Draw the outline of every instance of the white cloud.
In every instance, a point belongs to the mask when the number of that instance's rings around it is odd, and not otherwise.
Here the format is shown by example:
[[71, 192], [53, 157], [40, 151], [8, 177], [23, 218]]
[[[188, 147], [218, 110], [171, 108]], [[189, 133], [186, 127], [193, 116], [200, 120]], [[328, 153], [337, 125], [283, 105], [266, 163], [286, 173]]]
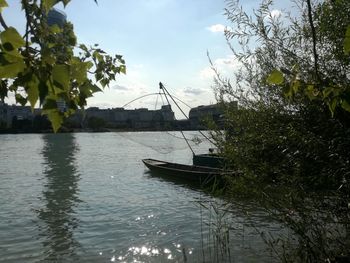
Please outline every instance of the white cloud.
[[9, 104], [10, 105], [16, 104], [16, 101], [14, 92], [9, 92], [7, 98], [5, 98], [5, 103]]
[[226, 65], [230, 67], [236, 67], [238, 63], [234, 56], [229, 56], [225, 58], [219, 58], [214, 61], [214, 65], [223, 66], [223, 65], [225, 66]]
[[111, 89], [118, 90], [123, 90], [124, 91], [130, 89], [128, 87], [119, 85], [115, 85], [111, 87]]
[[275, 9], [270, 12], [270, 17], [273, 19], [277, 19], [282, 16], [282, 11]]
[[210, 67], [209, 66], [204, 68], [199, 72], [199, 77], [202, 79], [214, 79], [212, 78], [216, 75], [215, 74], [214, 70]]
[[223, 34], [225, 31], [226, 30], [231, 31], [231, 28], [223, 25], [221, 24], [216, 24], [211, 26], [210, 26], [206, 28], [208, 30], [214, 33], [222, 32]]
[[[111, 108], [122, 107], [126, 104], [125, 109], [146, 108], [150, 110], [159, 109], [161, 105], [168, 103], [165, 98], [155, 95], [142, 97], [142, 96], [158, 92], [159, 90], [158, 82], [154, 82], [149, 78], [150, 71], [148, 65], [144, 64], [134, 64], [127, 67], [127, 74], [117, 76], [116, 81], [110, 84], [110, 88], [106, 88], [103, 93], [96, 93], [93, 97], [88, 99], [88, 107], [95, 106], [102, 108]], [[167, 88], [172, 95], [187, 104], [193, 107], [215, 103], [215, 97], [211, 86], [213, 78], [205, 78], [206, 73], [213, 76], [213, 71], [209, 68], [201, 77], [194, 72], [189, 80], [180, 83], [176, 81], [170, 80], [169, 83], [164, 83]], [[170, 101], [173, 109], [178, 119], [183, 119], [184, 117], [178, 108]], [[186, 114], [188, 114], [189, 108], [182, 103], [177, 101]], [[228, 65], [230, 61], [220, 61], [218, 62]]]
[[[217, 70], [220, 75], [223, 75], [229, 77], [234, 72], [238, 70], [241, 66], [240, 62], [232, 55], [231, 55], [224, 58], [219, 58], [214, 60], [213, 63], [214, 68]], [[199, 72], [199, 76], [201, 79], [212, 80], [215, 75], [215, 73], [212, 67], [210, 66], [204, 68]]]
[[95, 102], [89, 103], [89, 106], [88, 104], [87, 108], [92, 107], [97, 107], [101, 109], [115, 108], [115, 105], [112, 104], [108, 102], [98, 101], [100, 102]]
[[[88, 107], [93, 106], [97, 106], [105, 108], [120, 107], [143, 95], [153, 92], [157, 87], [153, 88], [146, 84], [145, 77], [144, 69], [142, 64], [130, 65], [132, 66], [127, 67], [127, 74], [125, 75], [122, 74], [117, 76], [116, 81], [114, 81], [110, 84], [110, 88], [103, 89], [103, 93], [97, 93], [92, 97], [87, 100], [88, 104]], [[129, 104], [126, 108], [135, 108], [144, 107], [144, 100], [141, 99]]]
[[[178, 104], [181, 106], [182, 110], [184, 110], [187, 114], [189, 110], [190, 109], [186, 106], [189, 105], [192, 107], [195, 107], [201, 105], [207, 105], [211, 103], [215, 103], [215, 100], [214, 93], [210, 85], [210, 81], [209, 83], [208, 81], [204, 84], [197, 83], [195, 88], [191, 87], [187, 87], [182, 89], [176, 90], [174, 96], [182, 101], [182, 102]], [[176, 114], [178, 118], [184, 118], [183, 114], [175, 107], [173, 107], [173, 109]], [[186, 103], [188, 105], [186, 105], [182, 103]]]
[[205, 91], [203, 90], [198, 88], [194, 88], [188, 87], [184, 89], [184, 93], [186, 94], [195, 95], [200, 95]]

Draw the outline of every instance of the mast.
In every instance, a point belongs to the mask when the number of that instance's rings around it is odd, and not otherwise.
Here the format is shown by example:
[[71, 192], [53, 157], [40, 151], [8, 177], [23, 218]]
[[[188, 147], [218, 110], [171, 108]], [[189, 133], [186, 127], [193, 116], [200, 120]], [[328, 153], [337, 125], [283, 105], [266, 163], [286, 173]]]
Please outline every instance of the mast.
[[[169, 105], [170, 105], [169, 101], [167, 97], [167, 95], [168, 95], [177, 107], [185, 117], [188, 121], [189, 119], [189, 118], [185, 113], [174, 99], [172, 96], [165, 87], [162, 83], [163, 82], [159, 82], [159, 86], [161, 90], [162, 90], [167, 101]], [[193, 150], [183, 132], [184, 131], [180, 131], [182, 135], [186, 142], [193, 154], [194, 156], [195, 154]], [[199, 129], [199, 133], [211, 143], [214, 144], [212, 140], [201, 131]]]

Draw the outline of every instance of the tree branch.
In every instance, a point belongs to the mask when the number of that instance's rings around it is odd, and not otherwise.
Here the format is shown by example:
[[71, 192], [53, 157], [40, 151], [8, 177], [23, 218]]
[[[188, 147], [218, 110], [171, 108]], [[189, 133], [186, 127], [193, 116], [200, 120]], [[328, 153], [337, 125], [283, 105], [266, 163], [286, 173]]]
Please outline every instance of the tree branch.
[[312, 10], [311, 1], [309, 0], [307, 0], [308, 14], [309, 23], [311, 28], [312, 37], [313, 45], [314, 66], [315, 70], [315, 75], [317, 79], [319, 78], [318, 67], [318, 56], [316, 48], [316, 32], [314, 24], [313, 25]]
[[[26, 54], [27, 58], [31, 57], [30, 56], [29, 51], [29, 39], [30, 23], [29, 19], [30, 19], [28, 12], [28, 3], [26, 1], [22, 1], [22, 3], [24, 7], [26, 19], [26, 31], [25, 35], [26, 49]], [[29, 60], [29, 59], [26, 59], [26, 63], [28, 67], [30, 65]]]
[[3, 18], [1, 12], [0, 15], [0, 23], [5, 30], [8, 28], [8, 27]]

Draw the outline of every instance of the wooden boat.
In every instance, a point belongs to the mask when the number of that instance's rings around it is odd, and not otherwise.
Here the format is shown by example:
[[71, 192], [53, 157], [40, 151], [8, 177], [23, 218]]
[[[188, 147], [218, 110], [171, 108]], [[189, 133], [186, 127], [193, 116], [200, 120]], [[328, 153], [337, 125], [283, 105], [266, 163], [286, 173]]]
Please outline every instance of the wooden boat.
[[193, 165], [202, 166], [206, 166], [210, 167], [223, 169], [226, 166], [227, 162], [225, 158], [219, 154], [215, 148], [209, 148], [209, 149], [208, 153], [202, 154], [193, 154]]
[[207, 183], [214, 180], [220, 179], [222, 176], [232, 174], [232, 172], [228, 172], [221, 169], [209, 167], [192, 165], [187, 165], [163, 161], [152, 159], [142, 159], [143, 162], [151, 171], [160, 173], [164, 175], [177, 177], [182, 178], [188, 180], [195, 181], [203, 183]]
[[223, 168], [225, 165], [225, 159], [217, 154], [215, 153], [209, 153], [205, 154], [197, 154], [193, 155], [193, 165], [200, 166], [204, 166], [216, 168]]

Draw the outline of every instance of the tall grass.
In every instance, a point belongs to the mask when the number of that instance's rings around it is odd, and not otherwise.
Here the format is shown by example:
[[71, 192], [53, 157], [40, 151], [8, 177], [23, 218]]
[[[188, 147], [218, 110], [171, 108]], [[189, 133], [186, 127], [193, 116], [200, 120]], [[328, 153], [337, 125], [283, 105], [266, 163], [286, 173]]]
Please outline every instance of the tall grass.
[[[270, 241], [278, 239], [278, 235], [286, 235], [287, 232], [283, 230], [283, 227], [275, 223], [270, 222], [266, 214], [263, 214], [251, 207], [248, 210], [249, 204], [240, 203], [236, 205], [232, 202], [226, 202], [220, 199], [212, 200], [202, 200], [198, 200], [201, 217], [201, 257], [200, 262], [273, 262], [278, 261], [273, 250], [269, 245]], [[273, 248], [280, 250], [281, 244]]]

